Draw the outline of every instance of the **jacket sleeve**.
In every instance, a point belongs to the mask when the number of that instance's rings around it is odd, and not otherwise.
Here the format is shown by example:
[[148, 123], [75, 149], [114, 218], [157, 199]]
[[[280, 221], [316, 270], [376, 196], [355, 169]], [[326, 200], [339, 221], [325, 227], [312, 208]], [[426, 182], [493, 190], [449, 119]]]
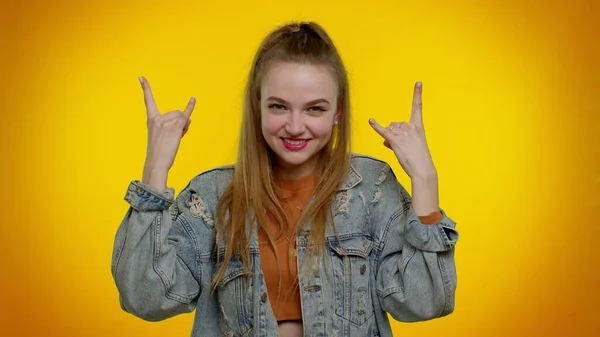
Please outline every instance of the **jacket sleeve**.
[[125, 198], [130, 206], [117, 231], [114, 245], [111, 271], [118, 290], [121, 306], [123, 310], [148, 321], [158, 321], [182, 313], [194, 311], [200, 290], [196, 254], [196, 241], [193, 233], [182, 217], [177, 217], [177, 204], [172, 207], [174, 200], [174, 191], [171, 187], [164, 191], [159, 191], [136, 180], [130, 183]]
[[442, 218], [439, 222], [431, 224], [422, 224], [411, 205], [411, 197], [389, 169], [391, 177], [380, 186], [382, 198], [386, 196], [387, 202], [382, 205], [374, 221], [378, 222], [378, 230], [381, 249], [381, 254], [378, 260], [376, 272], [377, 293], [382, 308], [398, 321], [411, 322], [431, 319], [448, 315], [453, 312], [457, 278], [454, 257], [454, 250], [458, 237], [454, 222], [441, 208]]

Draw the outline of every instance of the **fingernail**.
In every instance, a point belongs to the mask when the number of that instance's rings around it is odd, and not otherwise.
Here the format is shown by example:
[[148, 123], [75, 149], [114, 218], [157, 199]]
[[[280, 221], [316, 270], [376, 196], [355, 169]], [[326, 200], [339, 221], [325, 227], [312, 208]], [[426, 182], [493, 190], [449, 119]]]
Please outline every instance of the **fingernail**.
[[190, 102], [195, 102], [195, 98], [193, 95], [190, 99]]
[[373, 124], [375, 121], [373, 118], [370, 118], [369, 121], [369, 123]]
[[138, 79], [141, 85], [142, 83], [143, 85], [143, 80], [144, 80], [142, 76], [139, 76]]
[[422, 82], [420, 81], [417, 82], [417, 87], [422, 87]]

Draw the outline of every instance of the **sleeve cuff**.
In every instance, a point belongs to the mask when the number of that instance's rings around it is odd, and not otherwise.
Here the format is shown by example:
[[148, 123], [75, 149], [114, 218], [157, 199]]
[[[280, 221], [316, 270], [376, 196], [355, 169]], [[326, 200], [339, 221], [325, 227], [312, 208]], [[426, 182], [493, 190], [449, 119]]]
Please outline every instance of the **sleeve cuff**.
[[455, 229], [456, 223], [446, 215], [446, 213], [440, 208], [441, 220], [430, 224], [423, 223], [411, 207], [409, 212], [409, 216], [405, 231], [405, 237], [407, 242], [416, 248], [423, 251], [436, 252], [447, 251], [453, 249], [458, 239], [458, 233]]
[[134, 180], [129, 185], [124, 199], [135, 209], [139, 211], [161, 211], [166, 210], [174, 203], [174, 188], [168, 188], [164, 191], [160, 191], [148, 185], [144, 184], [138, 180]]
[[435, 211], [427, 215], [421, 216], [419, 216], [419, 219], [422, 224], [434, 224], [440, 222], [443, 218], [443, 214], [439, 211]]

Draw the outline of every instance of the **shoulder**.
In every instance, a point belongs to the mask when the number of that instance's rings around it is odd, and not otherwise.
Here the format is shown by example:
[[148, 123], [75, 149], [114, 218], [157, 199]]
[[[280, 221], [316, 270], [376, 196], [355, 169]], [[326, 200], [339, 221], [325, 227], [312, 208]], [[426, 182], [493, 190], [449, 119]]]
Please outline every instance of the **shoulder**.
[[350, 170], [360, 177], [360, 183], [356, 187], [371, 191], [378, 195], [384, 196], [390, 200], [401, 200], [406, 204], [410, 197], [404, 186], [400, 184], [395, 173], [389, 163], [381, 159], [372, 156], [361, 154], [352, 154], [351, 159], [351, 166]]
[[234, 169], [234, 165], [224, 165], [203, 172], [193, 177], [187, 185], [179, 194], [176, 199], [175, 208], [171, 210], [173, 218], [183, 213], [190, 218], [197, 218], [202, 220], [208, 227], [212, 228], [217, 206], [222, 194], [230, 184], [233, 177]]
[[384, 160], [368, 155], [352, 153], [350, 157], [350, 164], [348, 176], [337, 194], [334, 202], [336, 221], [336, 231], [343, 233], [352, 233], [359, 232], [360, 227], [364, 233], [368, 233], [379, 241], [383, 235], [384, 227], [388, 224], [388, 220], [396, 213], [404, 209], [408, 199], [404, 189], [398, 181], [390, 165]]
[[217, 190], [225, 188], [229, 185], [233, 177], [235, 165], [225, 165], [213, 168], [209, 170], [203, 172], [199, 174], [192, 178], [190, 182], [186, 188], [201, 189], [209, 189], [207, 190], [215, 189]]
[[395, 175], [390, 165], [386, 161], [369, 155], [354, 153], [352, 153], [350, 161], [351, 169], [363, 179], [368, 185], [372, 184], [379, 185], [390, 175], [395, 179]]
[[194, 193], [199, 194], [206, 198], [220, 198], [220, 196], [229, 185], [233, 177], [235, 165], [225, 165], [210, 169], [199, 174], [192, 178], [186, 187], [181, 192], [179, 198], [183, 194], [187, 194]]

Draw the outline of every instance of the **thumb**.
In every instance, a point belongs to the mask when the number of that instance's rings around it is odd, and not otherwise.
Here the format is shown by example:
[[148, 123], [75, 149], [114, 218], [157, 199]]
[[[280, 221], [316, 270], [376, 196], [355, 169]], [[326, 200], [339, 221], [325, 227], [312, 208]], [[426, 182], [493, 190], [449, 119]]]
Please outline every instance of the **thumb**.
[[373, 129], [381, 136], [385, 139], [389, 138], [388, 137], [388, 133], [387, 129], [383, 128], [374, 118], [370, 118], [369, 121], [370, 124]]

